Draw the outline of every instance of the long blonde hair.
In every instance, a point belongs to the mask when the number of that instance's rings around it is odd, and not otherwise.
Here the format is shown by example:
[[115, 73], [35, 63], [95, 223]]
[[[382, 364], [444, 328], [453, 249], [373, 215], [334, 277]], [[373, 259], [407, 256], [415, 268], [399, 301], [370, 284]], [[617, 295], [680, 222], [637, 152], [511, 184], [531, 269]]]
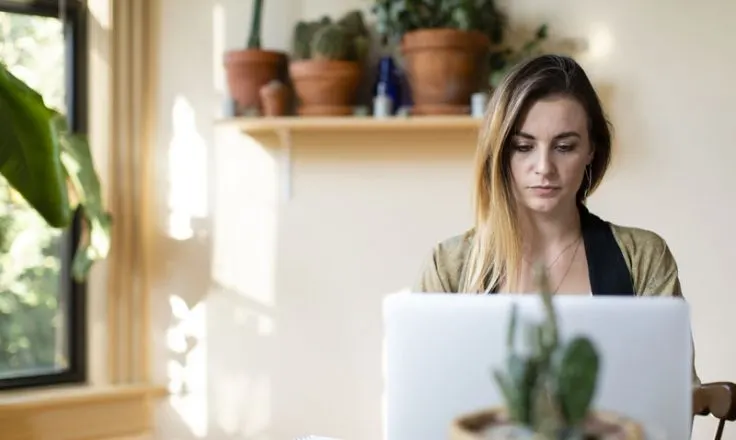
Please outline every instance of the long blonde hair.
[[487, 292], [506, 283], [513, 291], [518, 284], [521, 265], [521, 241], [516, 204], [513, 193], [510, 160], [509, 140], [518, 126], [521, 115], [533, 102], [550, 95], [566, 95], [578, 100], [586, 110], [588, 117], [589, 138], [594, 151], [593, 160], [586, 170], [586, 176], [577, 193], [577, 200], [580, 204], [598, 187], [610, 162], [611, 150], [611, 132], [597, 94], [581, 66], [569, 57], [553, 55], [542, 55], [519, 64], [512, 69], [493, 93], [486, 112], [476, 151], [474, 177], [475, 228], [465, 270], [464, 282], [460, 287], [462, 292], [477, 293]]

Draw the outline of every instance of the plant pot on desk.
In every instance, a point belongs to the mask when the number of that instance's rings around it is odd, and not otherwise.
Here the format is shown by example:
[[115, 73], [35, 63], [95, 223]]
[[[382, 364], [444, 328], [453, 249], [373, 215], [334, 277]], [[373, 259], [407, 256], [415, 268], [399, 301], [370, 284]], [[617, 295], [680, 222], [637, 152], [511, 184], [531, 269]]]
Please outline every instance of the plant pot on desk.
[[[498, 408], [480, 411], [462, 416], [452, 423], [449, 440], [540, 440], [541, 436], [530, 434], [515, 437], [510, 431], [515, 425], [509, 421], [505, 409]], [[599, 440], [645, 440], [644, 431], [640, 424], [630, 419], [609, 412], [595, 411], [584, 424], [583, 438], [590, 435]]]

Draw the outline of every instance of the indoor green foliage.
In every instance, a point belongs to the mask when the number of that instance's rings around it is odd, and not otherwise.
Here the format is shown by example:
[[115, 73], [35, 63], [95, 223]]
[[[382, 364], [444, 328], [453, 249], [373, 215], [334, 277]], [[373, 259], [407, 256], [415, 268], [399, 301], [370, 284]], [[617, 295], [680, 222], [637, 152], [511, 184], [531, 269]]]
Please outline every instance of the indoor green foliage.
[[539, 266], [535, 274], [546, 316], [541, 323], [527, 325], [529, 348], [528, 353], [521, 354], [516, 349], [515, 344], [518, 319], [516, 305], [512, 306], [507, 343], [509, 351], [505, 368], [494, 372], [495, 379], [504, 397], [511, 420], [530, 429], [548, 439], [568, 439], [581, 438], [582, 424], [588, 415], [595, 394], [599, 370], [599, 356], [593, 343], [585, 336], [578, 336], [565, 344], [560, 341], [557, 320], [545, 269]]
[[533, 36], [525, 42], [517, 49], [506, 47], [500, 50], [492, 51], [489, 58], [490, 62], [490, 70], [491, 74], [489, 80], [491, 87], [497, 87], [503, 78], [513, 66], [527, 59], [542, 54], [541, 45], [548, 37], [548, 24], [543, 24], [537, 28]]
[[321, 59], [344, 61], [363, 61], [367, 54], [370, 42], [368, 30], [364, 22], [363, 15], [359, 10], [349, 12], [336, 21], [326, 16], [314, 21], [300, 21], [295, 25], [292, 42], [293, 60]]
[[85, 235], [75, 256], [72, 275], [80, 281], [85, 278], [93, 262], [105, 258], [109, 250], [110, 228], [111, 220], [103, 205], [99, 179], [93, 164], [91, 152], [86, 139], [70, 131], [63, 116], [54, 110], [46, 106], [42, 97], [10, 72], [5, 65], [0, 64], [0, 130], [4, 134], [0, 139], [0, 173], [8, 182], [45, 220], [51, 227], [62, 228], [70, 226], [76, 207], [81, 208], [86, 224]]
[[251, 21], [251, 27], [246, 47], [248, 49], [261, 50], [261, 28], [262, 22], [263, 0], [253, 0], [253, 5]]
[[377, 19], [377, 31], [390, 43], [397, 43], [406, 32], [422, 29], [448, 28], [471, 31], [478, 31], [488, 36], [492, 44], [502, 43], [504, 30], [507, 22], [506, 17], [497, 6], [495, 0], [374, 0], [373, 11]]
[[45, 222], [35, 211], [16, 204], [6, 182], [0, 182], [0, 380], [8, 375], [40, 370], [44, 371], [66, 366], [66, 351], [59, 342], [57, 330], [64, 327], [63, 315], [59, 313], [60, 303], [59, 288], [61, 268], [58, 256], [61, 240], [61, 231], [45, 227]]
[[317, 30], [311, 42], [311, 49], [312, 57], [316, 59], [341, 60], [349, 59], [351, 48], [351, 41], [346, 30], [341, 26], [337, 24], [330, 24]]
[[0, 172], [8, 181], [44, 218], [52, 227], [64, 227], [70, 224], [72, 217], [72, 211], [69, 204], [64, 172], [61, 166], [60, 143], [52, 124], [53, 112], [45, 106], [41, 96], [6, 69], [4, 65], [0, 65], [0, 130], [4, 134], [0, 138]]

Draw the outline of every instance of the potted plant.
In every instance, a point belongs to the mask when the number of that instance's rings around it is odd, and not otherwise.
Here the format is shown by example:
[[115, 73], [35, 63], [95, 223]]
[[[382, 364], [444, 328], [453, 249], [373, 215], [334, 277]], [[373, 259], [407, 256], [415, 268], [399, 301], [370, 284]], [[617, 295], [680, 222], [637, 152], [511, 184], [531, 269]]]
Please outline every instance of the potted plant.
[[496, 7], [495, 0], [462, 1], [454, 0], [440, 0], [432, 2], [421, 0], [376, 0], [373, 10], [377, 17], [379, 31], [386, 39], [399, 45], [401, 55], [412, 93], [414, 114], [461, 114], [468, 113], [470, 96], [480, 88], [491, 46], [502, 43], [506, 19], [505, 15]]
[[590, 339], [584, 336], [578, 336], [566, 343], [560, 341], [556, 316], [545, 269], [541, 266], [536, 269], [537, 284], [540, 288], [545, 315], [545, 319], [539, 325], [530, 325], [531, 345], [529, 352], [522, 354], [516, 351], [514, 342], [516, 338], [517, 310], [512, 306], [508, 335], [508, 354], [505, 370], [495, 370], [494, 375], [506, 403], [505, 407], [481, 411], [458, 418], [451, 428], [451, 440], [505, 439], [574, 440], [592, 439], [603, 440], [644, 440], [643, 430], [640, 424], [621, 415], [592, 410], [591, 406], [596, 390], [599, 368], [599, 353]]
[[0, 125], [3, 135], [0, 140], [0, 172], [14, 191], [34, 209], [53, 228], [67, 228], [72, 222], [76, 209], [80, 207], [85, 224], [84, 235], [76, 252], [72, 266], [72, 275], [78, 281], [84, 280], [94, 262], [107, 256], [110, 244], [111, 217], [103, 205], [99, 179], [94, 166], [90, 148], [85, 138], [70, 131], [64, 116], [46, 106], [42, 97], [0, 63]]
[[293, 58], [289, 66], [289, 71], [299, 103], [298, 114], [305, 116], [342, 116], [352, 114], [357, 91], [362, 75], [363, 62], [366, 56], [369, 40], [361, 11], [352, 11], [334, 23], [328, 16], [316, 21], [296, 23], [293, 38]]
[[236, 114], [256, 115], [261, 113], [262, 108], [260, 94], [260, 88], [274, 80], [279, 79], [286, 64], [286, 53], [278, 51], [263, 50], [261, 46], [261, 30], [263, 6], [263, 0], [253, 0], [252, 21], [246, 49], [242, 50], [233, 50], [226, 52], [224, 61], [229, 91], [236, 103]]

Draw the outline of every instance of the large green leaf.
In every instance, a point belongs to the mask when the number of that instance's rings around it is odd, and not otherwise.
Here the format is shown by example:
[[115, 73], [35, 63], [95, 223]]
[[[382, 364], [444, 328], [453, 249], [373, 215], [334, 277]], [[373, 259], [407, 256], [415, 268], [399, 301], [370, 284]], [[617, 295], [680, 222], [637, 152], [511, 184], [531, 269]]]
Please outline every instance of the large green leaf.
[[[80, 206], [85, 222], [85, 227], [72, 266], [72, 275], [78, 282], [85, 279], [93, 263], [106, 257], [110, 247], [111, 216], [104, 208], [100, 183], [86, 138], [72, 133], [69, 129], [65, 117], [46, 106], [41, 96], [0, 64], [0, 159], [0, 172], [14, 189], [53, 227], [62, 228], [69, 226], [76, 208]], [[67, 181], [73, 191], [74, 199], [70, 202]]]
[[72, 210], [69, 203], [64, 171], [61, 164], [59, 138], [54, 134], [52, 125], [54, 113], [45, 106], [43, 99], [40, 95], [11, 73], [0, 62], [0, 172], [27, 202], [53, 227], [65, 227], [70, 224], [72, 217]]
[[73, 191], [75, 204], [81, 206], [86, 225], [72, 265], [72, 274], [77, 281], [83, 280], [94, 262], [106, 258], [110, 248], [111, 216], [104, 210], [100, 181], [95, 169], [89, 145], [85, 137], [73, 134], [69, 131], [64, 117], [60, 115], [55, 115], [53, 127], [59, 138], [61, 149], [61, 160]]

